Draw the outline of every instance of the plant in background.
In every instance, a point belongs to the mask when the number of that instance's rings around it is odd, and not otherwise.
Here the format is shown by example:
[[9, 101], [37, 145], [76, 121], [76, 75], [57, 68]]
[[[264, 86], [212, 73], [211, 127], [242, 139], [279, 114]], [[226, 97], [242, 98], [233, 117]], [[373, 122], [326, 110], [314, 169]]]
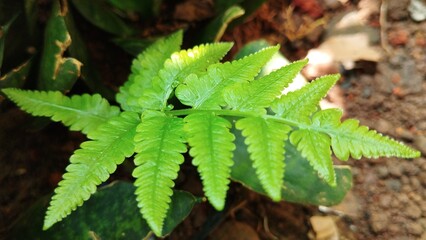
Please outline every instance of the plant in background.
[[[122, 1], [114, 0], [94, 0], [90, 1], [76, 0], [56, 0], [52, 1], [50, 14], [45, 25], [40, 24], [39, 16], [45, 16], [43, 3], [36, 3], [32, 0], [28, 0], [11, 2], [6, 0], [0, 0], [0, 88], [23, 87], [24, 85], [35, 86], [40, 90], [56, 90], [64, 92], [69, 91], [77, 80], [81, 78], [91, 91], [99, 93], [108, 100], [113, 100], [114, 92], [104, 84], [99, 70], [94, 63], [86, 45], [87, 40], [80, 35], [82, 19], [76, 23], [74, 19], [77, 13], [101, 32], [109, 33], [104, 41], [111, 41], [132, 55], [136, 55], [154, 41], [159, 36], [150, 36], [150, 39], [141, 39], [140, 34], [141, 30], [136, 27], [146, 20], [151, 21], [159, 15], [162, 0], [126, 0]], [[205, 42], [218, 41], [231, 21], [242, 16], [246, 12], [251, 13], [266, 0], [247, 1], [243, 0], [234, 0], [228, 1], [218, 0], [213, 7], [215, 17], [203, 29], [196, 39], [197, 43]], [[34, 82], [27, 83], [26, 79], [30, 79]], [[1, 69], [5, 74], [1, 75]]]
[[[341, 122], [341, 109], [318, 110], [318, 103], [338, 80], [340, 75], [329, 75], [321, 77], [298, 90], [282, 95], [282, 91], [305, 65], [307, 60], [296, 61], [265, 76], [256, 78], [260, 70], [278, 50], [278, 46], [266, 48], [241, 59], [223, 63], [219, 62], [231, 47], [232, 43], [217, 43], [200, 45], [188, 50], [180, 50], [183, 35], [181, 31], [154, 43], [133, 61], [131, 75], [115, 97], [121, 108], [111, 105], [98, 94], [68, 97], [57, 91], [32, 91], [16, 89], [3, 89], [4, 93], [24, 110], [36, 116], [47, 116], [87, 135], [89, 139], [71, 156], [69, 165], [51, 200], [44, 222], [44, 230], [61, 220], [91, 197], [98, 185], [106, 181], [126, 157], [134, 156], [135, 195], [141, 214], [157, 237], [162, 236], [164, 222], [172, 199], [174, 183], [184, 159], [184, 153], [188, 151], [200, 174], [206, 199], [218, 210], [223, 210], [230, 179], [242, 179], [233, 175], [245, 169], [233, 169], [232, 165], [239, 160], [232, 156], [243, 147], [247, 149], [261, 189], [274, 201], [281, 200], [286, 187], [285, 176], [295, 174], [286, 168], [286, 150], [291, 144], [301, 156], [306, 159], [315, 171], [298, 172], [308, 179], [311, 174], [319, 176], [331, 187], [341, 184], [333, 166], [332, 153], [341, 160], [364, 157], [394, 156], [408, 158], [419, 157], [419, 152], [363, 126], [356, 120], [351, 119]], [[244, 183], [253, 189], [259, 189], [249, 175]], [[176, 102], [183, 104], [186, 108], [173, 109]], [[240, 132], [244, 138], [244, 145], [238, 144], [241, 139]], [[318, 186], [323, 183], [313, 182]]]

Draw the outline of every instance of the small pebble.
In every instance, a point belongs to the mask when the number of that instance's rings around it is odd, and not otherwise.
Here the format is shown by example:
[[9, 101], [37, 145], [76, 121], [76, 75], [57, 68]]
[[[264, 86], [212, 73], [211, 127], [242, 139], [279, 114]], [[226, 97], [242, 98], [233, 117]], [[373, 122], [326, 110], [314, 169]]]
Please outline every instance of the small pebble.
[[422, 218], [418, 220], [418, 224], [419, 223], [424, 227], [422, 228], [426, 229], [426, 218]]
[[382, 118], [380, 118], [375, 124], [374, 128], [379, 132], [382, 133], [390, 133], [390, 131], [394, 129], [393, 124], [388, 121]]
[[370, 222], [372, 229], [375, 233], [380, 233], [386, 230], [387, 225], [388, 226], [390, 218], [384, 213], [386, 212], [375, 213], [377, 212], [372, 212], [370, 216]]
[[397, 179], [388, 179], [387, 181], [386, 179], [386, 184], [389, 189], [395, 191], [395, 192], [399, 192], [401, 189], [401, 185], [402, 185], [400, 181]]
[[383, 208], [387, 208], [389, 207], [391, 202], [393, 199], [392, 195], [388, 194], [384, 194], [380, 196], [380, 204]]
[[418, 172], [421, 170], [411, 161], [406, 161], [402, 160], [405, 162], [401, 163], [401, 168], [402, 168], [404, 173], [411, 176], [418, 174]]
[[405, 209], [404, 212], [407, 216], [413, 219], [417, 219], [421, 217], [422, 213], [421, 209], [416, 205], [412, 203], [409, 203]]
[[403, 185], [401, 189], [403, 190], [401, 191], [407, 194], [412, 192], [413, 191], [410, 185]]
[[426, 172], [421, 172], [417, 177], [417, 178], [419, 181], [423, 186], [424, 187], [426, 187]]
[[378, 166], [376, 170], [377, 170], [377, 174], [379, 177], [380, 178], [384, 178], [388, 177], [389, 173], [388, 168], [385, 166]]
[[414, 140], [414, 144], [419, 151], [424, 155], [426, 155], [426, 136], [417, 136]]
[[410, 178], [410, 182], [413, 189], [418, 189], [422, 188], [420, 181], [418, 178], [419, 177], [413, 176], [411, 177]]
[[407, 176], [403, 175], [403, 177], [402, 175], [400, 179], [403, 184], [409, 184], [410, 180]]
[[426, 121], [422, 121], [418, 123], [417, 122], [416, 127], [420, 130], [426, 130]]
[[421, 235], [423, 232], [423, 228], [419, 223], [415, 222], [411, 222], [407, 224], [407, 229], [408, 233], [415, 235]]
[[400, 177], [402, 176], [402, 172], [401, 168], [399, 164], [397, 164], [393, 163], [395, 164], [390, 164], [388, 165], [388, 169], [390, 174], [396, 177]]
[[407, 195], [405, 194], [401, 194], [397, 195], [399, 201], [404, 204], [408, 203], [410, 201]]
[[[420, 208], [423, 214], [423, 216], [424, 216], [426, 217], [426, 201], [422, 201], [419, 205]], [[426, 228], [426, 218], [425, 219], [425, 230]]]
[[390, 224], [388, 227], [388, 231], [393, 233], [394, 234], [399, 233], [401, 232], [401, 228], [400, 225], [396, 224]]

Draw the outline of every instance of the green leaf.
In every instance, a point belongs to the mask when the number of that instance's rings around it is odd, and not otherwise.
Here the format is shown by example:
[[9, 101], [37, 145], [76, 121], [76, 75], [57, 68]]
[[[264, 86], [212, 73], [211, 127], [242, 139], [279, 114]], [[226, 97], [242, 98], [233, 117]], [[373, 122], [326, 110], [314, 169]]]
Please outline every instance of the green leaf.
[[187, 134], [189, 144], [191, 148], [189, 152], [193, 159], [193, 165], [197, 167], [203, 183], [203, 189], [208, 200], [218, 210], [224, 209], [226, 195], [228, 187], [230, 174], [233, 163], [232, 158], [235, 147], [233, 140], [236, 138], [229, 131], [231, 124], [228, 120], [209, 113], [198, 113], [185, 116], [185, 124], [184, 128]]
[[[331, 144], [334, 154], [341, 160], [347, 160], [350, 154], [354, 159], [360, 159], [362, 156], [370, 158], [376, 158], [382, 156], [388, 157], [393, 156], [407, 158], [413, 158], [420, 157], [420, 152], [402, 144], [402, 143], [376, 132], [375, 130], [369, 130], [368, 127], [359, 125], [359, 121], [354, 119], [348, 119], [342, 123], [337, 127], [330, 129], [329, 133], [332, 138]], [[325, 113], [317, 113], [321, 115]], [[341, 112], [339, 116], [341, 116]]]
[[110, 104], [98, 94], [92, 95], [85, 94], [80, 96], [76, 95], [68, 97], [57, 91], [53, 92], [53, 91], [46, 92], [40, 91], [32, 91], [16, 89], [3, 89], [2, 91], [21, 108], [35, 116], [40, 116], [51, 117], [52, 121], [61, 122], [66, 126], [70, 127], [70, 130], [81, 131], [86, 134], [91, 132], [97, 128], [100, 125], [108, 121], [109, 119], [118, 115], [120, 111], [117, 107], [108, 105]]
[[17, 17], [19, 15], [15, 14], [7, 23], [2, 26], [0, 26], [0, 77], [1, 75], [1, 68], [3, 63], [4, 51], [5, 41], [8, 31], [10, 27]]
[[[287, 201], [297, 203], [330, 206], [335, 205], [341, 202], [346, 194], [350, 189], [352, 185], [352, 176], [349, 166], [335, 166], [337, 185], [336, 187], [332, 187], [320, 178], [315, 170], [310, 166], [308, 161], [304, 158], [301, 155], [293, 145], [288, 142], [285, 145], [285, 166], [284, 183], [281, 188], [282, 192], [281, 198]], [[265, 195], [267, 194], [262, 186], [254, 168], [240, 131], [233, 129], [236, 138], [235, 142], [237, 146], [234, 157], [234, 164], [231, 175], [232, 179], [241, 183], [248, 188]]]
[[248, 151], [253, 162], [253, 166], [256, 170], [257, 175], [263, 188], [273, 200], [278, 201], [281, 199], [281, 188], [283, 184], [284, 168], [284, 141], [288, 139], [288, 134], [291, 129], [289, 126], [285, 125], [259, 117], [253, 117], [249, 118], [242, 118], [236, 122], [236, 128], [242, 131], [242, 135], [246, 138], [245, 143], [248, 147]]
[[176, 95], [182, 103], [197, 109], [220, 109], [220, 105], [225, 105], [225, 101], [223, 96], [223, 92], [226, 88], [231, 86], [236, 83], [252, 81], [259, 72], [261, 68], [272, 56], [278, 49], [279, 46], [266, 48], [256, 53], [239, 60], [213, 65], [208, 69], [207, 74], [200, 77], [193, 75], [188, 76], [184, 83], [180, 85], [176, 88]]
[[317, 109], [320, 100], [325, 97], [329, 89], [337, 82], [341, 75], [336, 74], [334, 75], [329, 75], [323, 76], [306, 85], [300, 89], [293, 92], [290, 92], [278, 99], [272, 104], [271, 108], [278, 116], [289, 119], [305, 123], [310, 123], [309, 119], [310, 115], [314, 113]]
[[318, 172], [321, 177], [325, 180], [332, 186], [336, 186], [336, 181], [335, 174], [331, 157], [331, 151], [330, 147], [331, 141], [329, 136], [323, 133], [318, 132], [307, 129], [300, 129], [291, 133], [290, 138], [290, 142], [295, 146], [297, 146], [297, 150], [300, 151], [302, 156], [307, 159], [313, 168]]
[[183, 32], [179, 31], [166, 38], [161, 39], [157, 41], [140, 54], [138, 56], [133, 62], [131, 68], [131, 73], [126, 83], [120, 88], [120, 92], [116, 95], [117, 103], [118, 101], [123, 109], [139, 112], [143, 110], [138, 101], [139, 98], [143, 92], [152, 87], [152, 82], [154, 77], [157, 76], [159, 70], [163, 68], [165, 61], [175, 52], [180, 50], [180, 45], [182, 44]]
[[232, 43], [215, 43], [213, 44], [200, 45], [188, 50], [183, 50], [172, 55], [164, 64], [164, 68], [160, 70], [157, 77], [152, 80], [152, 87], [143, 93], [139, 100], [139, 104], [145, 109], [158, 110], [164, 110], [168, 108], [167, 101], [176, 86], [180, 83], [190, 74], [200, 74], [204, 72], [209, 65], [216, 63], [227, 53], [232, 46]]
[[257, 52], [263, 49], [271, 46], [266, 40], [262, 39], [260, 40], [258, 40], [250, 42], [246, 44], [241, 48], [238, 51], [234, 56], [234, 59], [237, 60]]
[[118, 116], [111, 119], [106, 123], [100, 126], [88, 135], [91, 141], [87, 141], [81, 144], [81, 149], [75, 151], [70, 160], [71, 164], [66, 168], [66, 172], [56, 188], [45, 217], [43, 229], [47, 229], [57, 222], [63, 219], [90, 197], [96, 190], [96, 186], [107, 180], [111, 174], [116, 170], [117, 166], [123, 162], [125, 158], [131, 156], [134, 152], [134, 138], [136, 131], [136, 127], [139, 122], [137, 113], [126, 112]]
[[222, 37], [230, 22], [231, 22], [235, 19], [240, 17], [244, 15], [245, 11], [241, 7], [237, 6], [232, 6], [230, 7], [224, 11], [214, 19], [203, 29], [201, 34], [199, 35], [201, 36], [199, 42], [203, 43], [204, 42], [218, 42]]
[[32, 64], [32, 59], [30, 59], [18, 67], [12, 70], [0, 78], [0, 89], [5, 88], [18, 88], [23, 86], [28, 74]]
[[42, 54], [40, 61], [40, 69], [38, 79], [38, 88], [44, 90], [58, 90], [62, 91], [70, 89], [80, 75], [80, 71], [81, 63], [77, 60], [73, 58], [65, 58], [62, 56], [71, 43], [71, 39], [66, 27], [64, 16], [66, 13], [60, 7], [59, 1], [54, 1], [52, 9], [52, 14], [47, 23], [44, 38], [44, 42]]
[[[17, 222], [11, 232], [10, 238], [15, 239], [38, 239], [51, 240], [56, 239], [60, 240], [65, 239], [91, 239], [95, 236], [101, 239], [143, 239], [149, 234], [150, 229], [146, 222], [141, 218], [134, 195], [135, 187], [130, 183], [118, 181], [101, 188], [82, 206], [72, 213], [60, 223], [56, 224], [46, 231], [42, 231], [43, 216], [49, 200], [51, 196], [45, 196], [28, 209], [24, 214]], [[165, 226], [162, 235], [168, 234], [189, 214], [196, 202], [196, 198], [192, 194], [182, 191], [174, 191], [170, 206], [165, 222]]]
[[89, 22], [103, 30], [110, 33], [120, 36], [127, 36], [132, 35], [137, 32], [132, 28], [127, 25], [121, 18], [120, 19], [104, 1], [98, 0], [85, 1], [87, 0], [71, 0], [73, 4], [77, 9]]
[[380, 156], [385, 156], [387, 157], [394, 156], [406, 158], [414, 158], [420, 156], [420, 152], [410, 148], [401, 143], [379, 133], [374, 130], [369, 130], [368, 127], [359, 125], [359, 121], [354, 119], [349, 119], [340, 124], [340, 119], [343, 112], [339, 109], [327, 109], [315, 113], [312, 119], [312, 129], [326, 133], [331, 136], [331, 144], [333, 151], [337, 158], [346, 161], [351, 156], [356, 159], [360, 159], [362, 156], [370, 158], [376, 158]]
[[343, 165], [334, 166], [334, 170], [336, 174], [336, 185], [334, 188], [320, 178], [315, 170], [310, 166], [308, 162], [295, 147], [290, 144], [286, 144], [286, 174], [284, 179], [283, 198], [287, 201], [305, 204], [310, 204], [328, 206], [339, 204], [344, 198], [352, 186], [352, 176], [350, 166], [341, 166]]
[[137, 155], [134, 160], [136, 167], [132, 175], [136, 178], [134, 185], [138, 188], [135, 192], [140, 210], [143, 216], [147, 221], [149, 226], [157, 236], [161, 236], [163, 228], [164, 220], [171, 201], [172, 189], [174, 185], [173, 180], [177, 178], [180, 167], [184, 160], [182, 153], [186, 152], [186, 148], [183, 127], [183, 119], [174, 117], [169, 117], [159, 112], [145, 111], [141, 121], [137, 128], [137, 133], [135, 137]]
[[287, 65], [261, 78], [248, 83], [243, 83], [232, 87], [234, 88], [228, 88], [224, 93], [225, 100], [230, 108], [241, 111], [252, 111], [264, 114], [266, 113], [265, 108], [269, 107], [274, 100], [280, 95], [284, 88], [288, 86], [288, 85], [307, 63], [306, 59], [301, 61], [297, 61]]

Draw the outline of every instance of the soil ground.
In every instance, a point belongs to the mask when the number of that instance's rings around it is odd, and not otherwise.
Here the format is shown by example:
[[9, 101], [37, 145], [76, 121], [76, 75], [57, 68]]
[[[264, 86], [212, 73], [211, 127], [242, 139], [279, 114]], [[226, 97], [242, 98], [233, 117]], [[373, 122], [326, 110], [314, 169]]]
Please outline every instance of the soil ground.
[[[356, 67], [347, 69], [337, 60], [317, 69], [317, 74], [341, 71], [343, 78], [328, 98], [329, 103], [343, 107], [346, 118], [358, 118], [361, 123], [417, 148], [426, 154], [426, 34], [426, 21], [416, 22], [410, 18], [408, 10], [409, 0], [390, 0], [381, 2], [372, 0], [348, 1], [290, 1], [270, 0], [241, 25], [227, 31], [223, 39], [236, 42], [234, 51], [249, 41], [264, 38], [273, 44], [280, 43], [284, 55], [291, 60], [304, 58], [310, 49], [316, 48], [325, 41], [325, 36], [330, 33], [331, 20], [342, 14], [352, 11], [363, 14], [364, 26], [372, 29], [381, 39], [372, 43], [381, 48], [382, 58], [378, 61], [354, 61]], [[412, 160], [388, 158], [352, 160], [344, 163], [351, 166], [354, 177], [353, 188], [341, 205], [330, 208], [322, 208], [286, 203], [275, 203], [266, 198], [245, 189], [234, 182], [232, 186], [226, 211], [218, 213], [206, 204], [200, 204], [168, 239], [313, 239], [321, 233], [313, 230], [312, 216], [323, 216], [331, 220], [324, 231], [329, 231], [331, 236], [336, 233], [343, 239], [426, 239], [426, 160], [422, 157]], [[33, 118], [14, 108], [1, 113], [0, 122], [0, 147], [0, 236], [5, 236], [19, 215], [37, 199], [53, 190], [60, 179], [70, 156], [84, 138], [81, 134], [69, 131], [58, 124], [51, 124], [38, 131], [27, 125], [34, 122]], [[128, 66], [111, 68], [112, 62], [102, 65], [101, 60], [115, 58], [98, 53], [103, 44], [97, 44], [96, 36], [88, 41], [93, 51], [98, 51], [95, 56], [109, 84], [114, 85], [125, 80]], [[310, 32], [299, 32], [302, 23], [308, 25], [324, 17], [326, 24]], [[198, 176], [184, 170], [186, 182], [193, 184], [185, 187], [199, 191]], [[126, 170], [121, 170], [113, 178], [130, 178]], [[290, 2], [296, 7], [292, 13], [287, 12]], [[288, 24], [290, 18], [296, 23], [294, 29]], [[167, 29], [162, 21], [158, 31]], [[131, 63], [128, 57], [125, 63]], [[169, 24], [175, 27], [180, 24]]]

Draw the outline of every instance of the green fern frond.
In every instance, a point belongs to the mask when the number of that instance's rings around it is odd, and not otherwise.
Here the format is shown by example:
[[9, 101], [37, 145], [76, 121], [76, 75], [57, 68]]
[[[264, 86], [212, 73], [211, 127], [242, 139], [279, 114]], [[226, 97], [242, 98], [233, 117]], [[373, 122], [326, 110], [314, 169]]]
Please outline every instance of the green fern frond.
[[331, 151], [330, 147], [331, 141], [329, 136], [323, 133], [318, 132], [306, 129], [300, 129], [291, 133], [290, 138], [290, 143], [297, 147], [297, 150], [301, 152], [301, 155], [307, 159], [311, 165], [326, 182], [332, 186], [336, 186], [336, 178], [331, 157]]
[[236, 83], [252, 81], [266, 62], [277, 52], [278, 46], [274, 47], [269, 47], [241, 59], [230, 62], [212, 65], [208, 69], [207, 74], [200, 77], [194, 74], [189, 75], [183, 83], [176, 88], [176, 95], [182, 103], [197, 109], [220, 109], [220, 106], [226, 104], [222, 93], [226, 88]]
[[[319, 78], [300, 89], [281, 96], [282, 91], [305, 65], [307, 60], [295, 62], [264, 76], [259, 75], [260, 70], [278, 50], [279, 46], [267, 48], [241, 59], [230, 62], [218, 63], [231, 47], [232, 43], [220, 43], [201, 45], [188, 50], [179, 51], [182, 40], [182, 30], [158, 41], [145, 50], [132, 64], [132, 72], [127, 83], [122, 86], [116, 98], [124, 112], [112, 106], [99, 95], [66, 97], [59, 92], [43, 92], [8, 89], [2, 91], [24, 110], [36, 116], [47, 116], [68, 126], [73, 130], [80, 130], [87, 134], [90, 140], [81, 144], [81, 148], [71, 156], [70, 163], [53, 197], [47, 211], [43, 228], [47, 229], [71, 213], [95, 192], [98, 185], [106, 180], [125, 159], [136, 152], [134, 176], [136, 189], [135, 193], [140, 211], [155, 235], [161, 236], [164, 228], [168, 228], [167, 213], [176, 206], [171, 205], [174, 183], [184, 159], [182, 154], [187, 151], [187, 142], [190, 148], [189, 154], [201, 177], [205, 195], [210, 203], [218, 210], [223, 210], [231, 175], [235, 135], [231, 133], [232, 121], [225, 118], [236, 119], [235, 126], [245, 138], [244, 157], [249, 156], [256, 176], [247, 178], [248, 182], [277, 201], [282, 198], [283, 177], [295, 176], [299, 174], [285, 173], [285, 149], [294, 145], [299, 153], [329, 185], [336, 186], [336, 178], [331, 157], [332, 151], [340, 159], [383, 156], [418, 157], [420, 153], [398, 142], [360, 125], [358, 121], [350, 119], [341, 123], [342, 112], [336, 109], [318, 110], [318, 103], [339, 79], [339, 75], [330, 75]], [[173, 111], [169, 101], [174, 92], [180, 103], [191, 107]], [[311, 174], [312, 169], [308, 169], [304, 166], [292, 168], [308, 170], [300, 174]], [[241, 144], [240, 133], [236, 131], [239, 148]], [[287, 187], [298, 183], [288, 181]], [[309, 181], [317, 181], [316, 176]], [[270, 107], [273, 113], [266, 111]], [[295, 166], [300, 163], [292, 161]]]
[[134, 184], [137, 188], [135, 192], [138, 204], [142, 214], [150, 227], [157, 236], [161, 236], [163, 225], [171, 199], [173, 193], [172, 188], [174, 184], [173, 180], [177, 178], [178, 172], [180, 168], [179, 165], [183, 163], [184, 159], [182, 153], [186, 152], [183, 118], [169, 117], [159, 112], [145, 111], [142, 117], [142, 121], [137, 128], [137, 133], [135, 137], [137, 154], [134, 160], [136, 167], [132, 175], [137, 179]]
[[54, 121], [61, 122], [72, 130], [76, 131], [80, 130], [86, 134], [92, 131], [112, 117], [119, 115], [120, 111], [118, 107], [109, 105], [108, 101], [103, 98], [98, 94], [91, 95], [85, 94], [80, 96], [76, 95], [68, 97], [57, 91], [34, 91], [15, 89], [3, 89], [2, 91], [22, 109], [34, 116], [40, 116], [49, 117]]
[[134, 152], [134, 138], [136, 131], [136, 127], [139, 122], [139, 116], [135, 113], [129, 112], [125, 112], [120, 115], [112, 118], [106, 123], [98, 127], [97, 129], [90, 133], [88, 137], [92, 139], [81, 144], [81, 149], [75, 151], [70, 160], [71, 164], [66, 169], [67, 172], [63, 175], [63, 180], [59, 182], [59, 186], [56, 189], [46, 213], [43, 229], [47, 229], [68, 215], [90, 197], [96, 190], [96, 186], [105, 181], [109, 178], [110, 174], [116, 170], [117, 165], [122, 163], [126, 157], [131, 156]]
[[152, 87], [144, 91], [139, 99], [140, 106], [145, 109], [158, 110], [163, 110], [167, 108], [167, 101], [176, 86], [180, 83], [190, 74], [199, 74], [204, 73], [208, 66], [217, 62], [224, 57], [225, 54], [229, 51], [232, 46], [232, 43], [216, 43], [212, 44], [200, 45], [188, 50], [183, 50], [172, 55], [164, 64], [164, 68], [160, 70], [157, 76], [152, 79]]
[[233, 142], [235, 138], [231, 132], [230, 134], [231, 123], [227, 120], [210, 113], [197, 113], [188, 115], [184, 119], [185, 123], [184, 128], [187, 134], [187, 140], [191, 148], [189, 152], [193, 159], [193, 165], [197, 166], [199, 172], [203, 183], [203, 188], [206, 196], [211, 204], [218, 210], [222, 210], [224, 207], [226, 195], [228, 187], [230, 174], [233, 163], [232, 157], [235, 146]]
[[264, 114], [266, 113], [265, 108], [269, 107], [274, 100], [281, 95], [281, 93], [288, 84], [292, 82], [294, 78], [308, 62], [307, 58], [306, 60], [297, 61], [289, 64], [261, 78], [248, 83], [237, 84], [231, 88], [226, 89], [224, 93], [224, 97], [228, 107], [241, 111], [252, 111]]
[[330, 88], [337, 82], [341, 75], [336, 74], [334, 75], [328, 75], [321, 77], [306, 85], [300, 89], [293, 92], [290, 92], [278, 99], [272, 104], [271, 108], [278, 116], [289, 119], [305, 123], [308, 123], [310, 115], [314, 113], [317, 109], [320, 100], [325, 97]]
[[281, 189], [283, 184], [284, 168], [284, 155], [285, 151], [284, 146], [286, 140], [291, 129], [289, 126], [259, 117], [251, 117], [249, 118], [242, 118], [236, 122], [236, 128], [242, 131], [242, 135], [246, 138], [245, 143], [248, 147], [248, 151], [253, 162], [253, 166], [256, 170], [257, 176], [261, 183], [263, 188], [273, 200], [278, 201], [281, 199]]
[[159, 70], [163, 68], [165, 61], [175, 52], [179, 51], [182, 43], [183, 35], [183, 31], [181, 30], [165, 38], [156, 41], [139, 55], [133, 62], [131, 68], [131, 73], [126, 83], [120, 88], [120, 92], [116, 96], [116, 101], [121, 104], [122, 109], [132, 111], [141, 112], [141, 108], [138, 102], [138, 100], [142, 92], [150, 88], [152, 79], [157, 75]]

